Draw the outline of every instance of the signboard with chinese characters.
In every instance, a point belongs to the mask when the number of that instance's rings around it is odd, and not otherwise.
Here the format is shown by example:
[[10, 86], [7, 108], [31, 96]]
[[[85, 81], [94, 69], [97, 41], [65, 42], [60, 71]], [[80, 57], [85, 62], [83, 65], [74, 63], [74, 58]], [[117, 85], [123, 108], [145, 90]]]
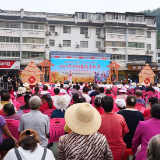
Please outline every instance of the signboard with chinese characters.
[[[144, 65], [128, 65], [128, 70], [135, 71], [140, 71], [146, 66]], [[159, 71], [160, 73], [160, 66], [150, 66], [150, 68], [154, 71]]]
[[20, 69], [20, 61], [12, 61], [0, 60], [0, 69]]
[[58, 81], [62, 81], [62, 82], [66, 80], [71, 80], [75, 82], [78, 81], [78, 82], [83, 81], [83, 82], [94, 81], [106, 81], [107, 77], [108, 78], [110, 70], [111, 69], [106, 67], [110, 64], [110, 61], [108, 60], [87, 59], [74, 59], [64, 58], [66, 59], [58, 58], [51, 58], [51, 63], [54, 64], [54, 67], [51, 67], [51, 82]]

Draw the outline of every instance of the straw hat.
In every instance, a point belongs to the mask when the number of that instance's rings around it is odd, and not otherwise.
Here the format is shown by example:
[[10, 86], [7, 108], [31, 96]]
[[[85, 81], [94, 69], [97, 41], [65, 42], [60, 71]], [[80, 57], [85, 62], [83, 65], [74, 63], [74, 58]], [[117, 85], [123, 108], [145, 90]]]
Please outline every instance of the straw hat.
[[136, 83], [134, 82], [130, 84], [133, 86], [136, 86]]
[[142, 86], [146, 86], [146, 85], [143, 81], [141, 84]]
[[72, 87], [72, 83], [69, 83], [69, 87], [71, 85]]
[[127, 91], [125, 87], [122, 87], [120, 91], [119, 89], [119, 92], [123, 92], [127, 93]]
[[158, 85], [156, 86], [160, 88], [160, 84], [156, 84]]
[[26, 92], [26, 88], [24, 87], [19, 87], [17, 93], [18, 94], [22, 94]]
[[26, 87], [30, 85], [28, 83], [24, 83], [23, 86]]
[[140, 83], [137, 83], [137, 86], [140, 86]]
[[28, 86], [26, 86], [26, 92], [31, 92], [31, 88]]
[[97, 132], [101, 125], [101, 117], [99, 113], [91, 104], [87, 103], [78, 103], [71, 106], [66, 110], [65, 115], [65, 119], [66, 123], [72, 131], [78, 134], [83, 135], [89, 135], [94, 133]]
[[38, 138], [38, 134], [35, 130], [29, 129], [27, 129], [22, 132], [20, 134], [19, 139], [19, 143], [21, 141], [28, 136], [34, 136], [36, 140], [40, 143], [39, 136]]
[[59, 87], [60, 85], [60, 83], [56, 83], [58, 84], [55, 86]]
[[125, 108], [126, 106], [126, 101], [123, 99], [116, 99], [115, 102], [117, 105], [118, 106], [121, 108]]
[[39, 82], [38, 85], [41, 85], [41, 82]]

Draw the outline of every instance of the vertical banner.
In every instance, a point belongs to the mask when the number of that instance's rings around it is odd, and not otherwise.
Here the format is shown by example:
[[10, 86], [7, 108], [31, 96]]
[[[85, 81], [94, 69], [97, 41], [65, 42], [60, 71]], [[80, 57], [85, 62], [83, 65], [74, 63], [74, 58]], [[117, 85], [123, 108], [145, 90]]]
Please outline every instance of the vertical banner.
[[54, 67], [51, 67], [51, 82], [60, 81], [70, 80], [71, 81], [77, 82], [84, 81], [82, 82], [102, 81], [106, 81], [109, 75], [110, 68], [108, 68], [106, 67], [110, 64], [110, 60], [106, 60], [90, 59], [69, 59], [55, 58], [51, 58], [51, 63], [54, 64]]

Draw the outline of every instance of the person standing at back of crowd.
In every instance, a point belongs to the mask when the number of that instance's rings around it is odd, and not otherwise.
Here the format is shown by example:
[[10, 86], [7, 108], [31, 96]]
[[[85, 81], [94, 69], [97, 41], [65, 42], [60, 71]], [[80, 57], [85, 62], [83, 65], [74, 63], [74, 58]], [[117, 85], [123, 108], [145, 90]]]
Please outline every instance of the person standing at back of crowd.
[[11, 81], [12, 87], [13, 85], [13, 89], [16, 93], [17, 89], [17, 79], [15, 75], [14, 75], [12, 80]]

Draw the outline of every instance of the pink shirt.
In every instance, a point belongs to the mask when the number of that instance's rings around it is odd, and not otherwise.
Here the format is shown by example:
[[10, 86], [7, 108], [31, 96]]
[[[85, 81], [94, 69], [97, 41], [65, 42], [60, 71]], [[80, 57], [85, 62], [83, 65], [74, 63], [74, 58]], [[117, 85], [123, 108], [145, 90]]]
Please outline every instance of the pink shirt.
[[115, 159], [122, 159], [124, 155], [126, 147], [126, 145], [123, 140], [123, 136], [127, 133], [129, 132], [127, 125], [125, 121], [125, 120], [122, 115], [119, 115], [115, 113], [105, 113], [101, 115], [102, 121], [101, 128], [100, 126], [99, 133], [100, 133], [106, 136], [108, 142], [112, 152], [114, 160]]
[[137, 160], [145, 160], [147, 156], [147, 148], [149, 140], [154, 136], [158, 134], [160, 134], [160, 120], [155, 118], [152, 118], [146, 121], [140, 121], [135, 132], [134, 139], [133, 137], [132, 143], [132, 147], [133, 155], [135, 155], [135, 154], [140, 143], [141, 143], [141, 151], [137, 154], [136, 159]]

